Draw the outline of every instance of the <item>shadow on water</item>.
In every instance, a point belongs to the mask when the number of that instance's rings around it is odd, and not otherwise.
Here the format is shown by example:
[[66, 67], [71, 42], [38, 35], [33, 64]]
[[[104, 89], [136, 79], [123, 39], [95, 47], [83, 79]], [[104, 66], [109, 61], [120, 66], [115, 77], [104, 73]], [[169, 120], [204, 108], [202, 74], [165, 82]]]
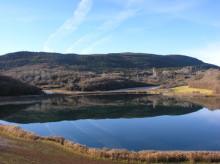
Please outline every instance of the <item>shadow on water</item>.
[[63, 97], [50, 99], [30, 104], [3, 105], [0, 105], [0, 119], [8, 122], [21, 123], [35, 123], [56, 122], [66, 120], [96, 119], [104, 119], [111, 118], [109, 119], [128, 118], [139, 118], [152, 117], [166, 115], [182, 115], [198, 111], [203, 107], [183, 100], [180, 101], [176, 99], [159, 96], [133, 95], [97, 95], [95, 96], [89, 96], [67, 97]]

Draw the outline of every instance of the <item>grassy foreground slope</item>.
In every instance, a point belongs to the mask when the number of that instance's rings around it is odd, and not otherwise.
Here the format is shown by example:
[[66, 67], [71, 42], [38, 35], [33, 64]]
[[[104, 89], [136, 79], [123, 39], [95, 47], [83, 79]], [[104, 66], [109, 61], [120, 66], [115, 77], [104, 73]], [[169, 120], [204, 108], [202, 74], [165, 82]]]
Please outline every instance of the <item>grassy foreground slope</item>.
[[33, 164], [31, 163], [37, 164], [35, 163], [44, 164], [59, 164], [57, 163], [70, 164], [74, 163], [81, 164], [109, 164], [114, 162], [100, 161], [96, 160], [82, 156], [78, 155], [77, 154], [67, 150], [58, 145], [47, 142], [35, 141], [18, 139], [18, 138], [11, 137], [1, 132], [0, 133], [0, 163], [13, 164]]
[[[200, 162], [205, 163], [213, 163], [220, 162], [220, 152], [193, 151], [141, 151], [137, 152], [124, 150], [120, 149], [114, 149], [110, 150], [106, 148], [101, 149], [93, 148], [89, 148], [80, 144], [76, 144], [66, 140], [61, 137], [42, 137], [38, 136], [31, 132], [25, 131], [20, 128], [16, 126], [8, 125], [4, 125], [0, 124], [0, 137], [9, 141], [5, 142], [5, 141], [0, 140], [0, 162], [7, 163], [60, 163], [75, 163], [79, 164], [90, 163], [104, 163], [104, 161], [96, 161], [86, 158], [81, 158], [75, 154], [71, 155], [69, 151], [68, 153], [66, 150], [92, 158], [109, 160], [120, 161], [126, 163], [166, 163], [170, 162], [177, 163], [181, 162], [184, 163], [196, 163]], [[14, 137], [19, 137], [13, 140], [3, 134], [9, 134]]]

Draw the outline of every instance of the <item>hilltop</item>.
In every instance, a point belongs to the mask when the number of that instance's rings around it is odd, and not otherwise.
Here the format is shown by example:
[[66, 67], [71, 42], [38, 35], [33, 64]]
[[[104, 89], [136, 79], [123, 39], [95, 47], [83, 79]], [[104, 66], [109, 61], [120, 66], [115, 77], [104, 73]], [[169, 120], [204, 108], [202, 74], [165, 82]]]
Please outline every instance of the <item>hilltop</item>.
[[26, 51], [22, 52], [18, 52], [6, 54], [7, 55], [0, 56], [0, 70], [6, 70], [18, 67], [29, 65], [44, 64], [48, 64], [52, 68], [60, 66], [65, 68], [69, 70], [81, 71], [104, 72], [111, 72], [121, 70], [134, 69], [139, 70], [150, 69], [154, 67], [157, 68], [183, 67], [188, 66], [200, 66], [206, 68], [216, 68], [216, 66], [209, 64], [207, 64], [198, 59], [186, 56], [180, 55], [160, 55], [141, 53], [123, 53], [101, 54], [86, 55], [70, 54], [51, 53], [41, 52], [29, 52]]

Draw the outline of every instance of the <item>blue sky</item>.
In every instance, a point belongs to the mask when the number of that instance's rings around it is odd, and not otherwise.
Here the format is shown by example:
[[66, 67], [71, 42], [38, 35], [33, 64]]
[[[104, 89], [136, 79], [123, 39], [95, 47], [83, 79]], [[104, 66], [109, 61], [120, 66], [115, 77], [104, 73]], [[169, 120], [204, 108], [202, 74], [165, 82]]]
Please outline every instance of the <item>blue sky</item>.
[[42, 51], [68, 53], [90, 54], [95, 53], [128, 52], [137, 52], [161, 54], [182, 54], [195, 57], [207, 62], [220, 65], [220, 0], [61, 0], [39, 0], [35, 1], [29, 0], [0, 0], [0, 54], [3, 54], [16, 51]]

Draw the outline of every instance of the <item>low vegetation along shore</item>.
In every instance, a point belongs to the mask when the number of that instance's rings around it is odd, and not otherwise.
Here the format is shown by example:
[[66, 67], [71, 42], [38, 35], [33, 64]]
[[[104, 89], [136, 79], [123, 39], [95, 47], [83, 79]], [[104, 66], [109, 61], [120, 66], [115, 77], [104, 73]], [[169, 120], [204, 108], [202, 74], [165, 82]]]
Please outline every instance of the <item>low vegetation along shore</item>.
[[[10, 136], [16, 137], [16, 139], [22, 139], [28, 141], [42, 142], [46, 144], [55, 145], [61, 148], [65, 149], [66, 153], [72, 152], [73, 156], [77, 154], [85, 157], [86, 158], [98, 159], [103, 160], [103, 162], [107, 161], [118, 162], [137, 163], [144, 162], [156, 163], [173, 162], [181, 162], [185, 163], [190, 162], [204, 162], [208, 163], [215, 162], [220, 162], [220, 152], [193, 151], [141, 151], [137, 152], [124, 150], [115, 149], [109, 150], [106, 148], [101, 149], [93, 148], [89, 148], [83, 145], [71, 142], [61, 137], [44, 137], [38, 136], [31, 132], [25, 131], [17, 126], [0, 124], [0, 134], [6, 134]], [[3, 158], [4, 154], [3, 151], [0, 155], [0, 160], [8, 160]], [[97, 160], [96, 163], [100, 163]], [[1, 162], [7, 162], [5, 161], [0, 161]], [[35, 149], [35, 147], [32, 148]]]
[[74, 163], [81, 164], [111, 164], [115, 162], [103, 161], [89, 158], [84, 155], [79, 155], [79, 153], [74, 152], [74, 153], [66, 148], [55, 142], [44, 141], [40, 140], [36, 141], [36, 140], [14, 137], [11, 135], [7, 134], [4, 132], [0, 131], [0, 163], [9, 164], [33, 164], [31, 163], [37, 164], [35, 163], [42, 164], [70, 164]]

